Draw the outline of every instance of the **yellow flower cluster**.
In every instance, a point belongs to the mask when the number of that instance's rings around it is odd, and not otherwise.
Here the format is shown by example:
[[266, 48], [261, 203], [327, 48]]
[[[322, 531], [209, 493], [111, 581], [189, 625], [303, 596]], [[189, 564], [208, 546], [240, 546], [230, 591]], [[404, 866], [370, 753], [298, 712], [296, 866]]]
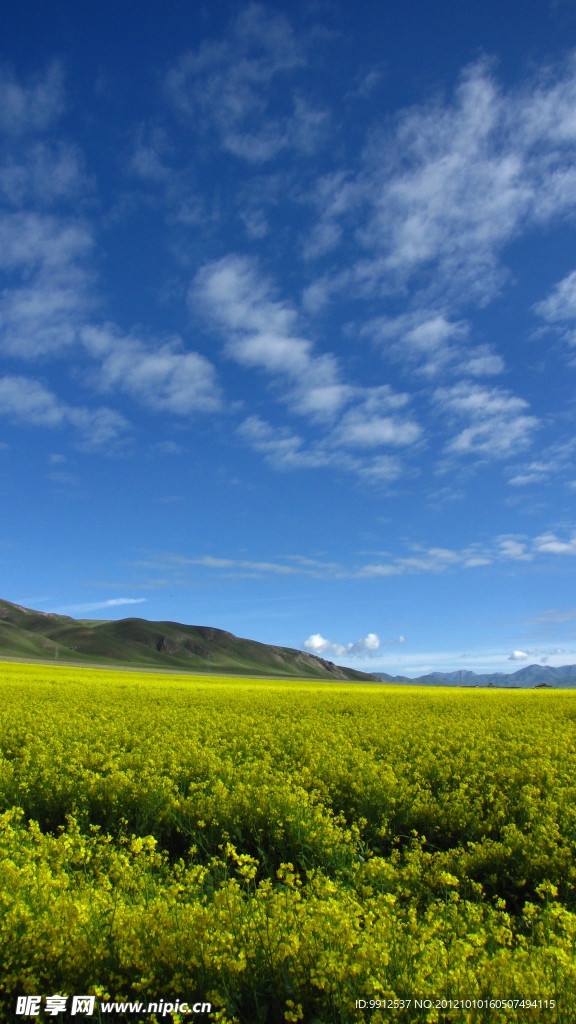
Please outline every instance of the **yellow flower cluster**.
[[454, 1022], [576, 1022], [576, 692], [489, 691], [199, 678], [4, 664], [0, 676], [0, 1019], [12, 1019], [17, 994], [86, 993], [128, 1000], [156, 995], [213, 1003], [220, 1021], [266, 1024], [289, 1021], [450, 1024]]

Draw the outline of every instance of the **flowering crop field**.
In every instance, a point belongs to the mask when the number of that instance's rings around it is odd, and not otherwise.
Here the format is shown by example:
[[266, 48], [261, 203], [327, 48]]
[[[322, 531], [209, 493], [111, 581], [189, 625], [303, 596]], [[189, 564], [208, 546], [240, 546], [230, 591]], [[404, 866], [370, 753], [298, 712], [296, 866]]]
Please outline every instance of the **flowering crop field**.
[[13, 1020], [17, 996], [28, 993], [91, 993], [102, 999], [210, 1000], [213, 1020], [274, 1024], [285, 1021], [328, 1022], [566, 1022], [576, 1022], [576, 692], [475, 690], [263, 681], [4, 664], [0, 671], [0, 999], [4, 1020]]

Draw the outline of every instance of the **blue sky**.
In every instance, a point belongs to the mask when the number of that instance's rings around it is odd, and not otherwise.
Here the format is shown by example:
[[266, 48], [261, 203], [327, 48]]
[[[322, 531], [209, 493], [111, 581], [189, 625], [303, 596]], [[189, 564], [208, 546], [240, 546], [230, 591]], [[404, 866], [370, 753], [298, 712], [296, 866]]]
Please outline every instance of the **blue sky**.
[[454, 2], [264, 4], [21, 0], [0, 11], [0, 375], [1, 597], [34, 607], [85, 617], [142, 616], [213, 625], [265, 642], [303, 648], [355, 667], [416, 675], [434, 669], [514, 670], [529, 662], [576, 663], [576, 406], [576, 8], [573, 2]]

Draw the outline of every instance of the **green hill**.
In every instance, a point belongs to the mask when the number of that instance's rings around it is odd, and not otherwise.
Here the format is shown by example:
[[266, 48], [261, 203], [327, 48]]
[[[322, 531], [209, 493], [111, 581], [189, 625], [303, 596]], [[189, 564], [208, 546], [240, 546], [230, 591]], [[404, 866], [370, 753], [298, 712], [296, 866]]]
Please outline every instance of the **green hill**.
[[237, 637], [231, 633], [211, 627], [188, 625], [170, 621], [154, 622], [139, 618], [115, 620], [76, 620], [71, 617], [28, 609], [0, 599], [0, 656], [21, 658], [29, 661], [55, 659], [68, 663], [164, 669], [180, 671], [216, 671], [231, 674], [367, 681], [378, 681], [375, 676], [339, 666], [318, 657], [295, 649], [273, 646]]

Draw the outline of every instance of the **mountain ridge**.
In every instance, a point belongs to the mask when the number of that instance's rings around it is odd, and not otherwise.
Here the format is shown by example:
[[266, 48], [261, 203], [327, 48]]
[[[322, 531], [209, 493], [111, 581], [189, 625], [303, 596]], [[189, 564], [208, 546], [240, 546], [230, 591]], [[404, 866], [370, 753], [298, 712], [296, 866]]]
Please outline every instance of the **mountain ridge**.
[[133, 617], [116, 620], [81, 620], [51, 612], [41, 612], [0, 599], [0, 656], [6, 658], [11, 656], [28, 661], [58, 660], [68, 664], [87, 665], [104, 662], [103, 667], [122, 667], [168, 669], [179, 671], [217, 671], [229, 674], [328, 679], [344, 681], [380, 682], [374, 675], [336, 665], [315, 655], [292, 648], [270, 645], [238, 637], [227, 631], [207, 626], [197, 626], [168, 621], [153, 621]]
[[479, 674], [469, 670], [457, 670], [450, 672], [433, 672], [415, 678], [399, 675], [393, 676], [387, 673], [374, 673], [382, 682], [421, 685], [482, 686], [515, 687], [538, 686], [576, 686], [576, 665], [561, 666], [557, 667], [544, 665], [531, 664], [511, 673], [502, 672]]

